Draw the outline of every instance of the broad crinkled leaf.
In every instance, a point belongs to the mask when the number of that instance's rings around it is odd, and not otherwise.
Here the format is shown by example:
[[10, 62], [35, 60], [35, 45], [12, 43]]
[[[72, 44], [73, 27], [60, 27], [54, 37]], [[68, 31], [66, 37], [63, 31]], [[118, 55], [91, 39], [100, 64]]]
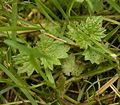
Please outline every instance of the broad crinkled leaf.
[[88, 17], [86, 21], [85, 22], [81, 22], [80, 24], [77, 22], [76, 22], [73, 24], [69, 24], [68, 26], [69, 32], [68, 30], [68, 35], [69, 35], [71, 39], [75, 40], [75, 42], [81, 47], [79, 48], [87, 49], [89, 45], [90, 46], [94, 45], [94, 42], [91, 40], [101, 41], [101, 38], [105, 37], [105, 33], [104, 35], [105, 30], [102, 26], [102, 19], [103, 21], [102, 17]]
[[[98, 48], [93, 49], [90, 47], [84, 51], [83, 54], [85, 56], [85, 60], [90, 60], [92, 64], [94, 63], [99, 64], [104, 61], [104, 55], [103, 57], [102, 52], [101, 54], [99, 50], [102, 50]], [[95, 49], [96, 49], [96, 50], [95, 51]], [[103, 51], [103, 53], [104, 53], [104, 52]]]
[[19, 52], [21, 53], [15, 56], [13, 56], [13, 60], [18, 73], [19, 74], [23, 73], [27, 73], [28, 76], [32, 75], [32, 74], [34, 71], [35, 70], [29, 59], [29, 56], [23, 53], [23, 52]]
[[68, 53], [69, 49], [69, 46], [68, 46], [61, 42], [56, 40], [54, 41], [55, 40], [44, 35], [41, 35], [40, 38], [40, 40], [37, 44], [37, 48], [38, 48], [40, 52], [44, 53], [47, 57], [42, 57], [40, 58], [42, 63], [42, 66], [43, 64], [45, 68], [49, 68], [49, 69], [53, 70], [53, 65], [61, 65], [60, 60], [60, 59], [68, 57], [67, 51]]
[[100, 43], [103, 42], [101, 41], [103, 40], [101, 39], [105, 37], [104, 31], [105, 33], [105, 29], [102, 26], [102, 24], [103, 18], [99, 16], [95, 16], [91, 17], [88, 17], [84, 23], [83, 20], [80, 24], [77, 22], [76, 22], [73, 24], [69, 24], [68, 27], [68, 37], [74, 41], [75, 41], [75, 43], [79, 45], [81, 49], [84, 49], [83, 55], [85, 56], [85, 60], [90, 60], [92, 64], [93, 63], [97, 63], [98, 64], [102, 62], [104, 58], [104, 56], [103, 58], [105, 52], [106, 52], [103, 46], [105, 45]]

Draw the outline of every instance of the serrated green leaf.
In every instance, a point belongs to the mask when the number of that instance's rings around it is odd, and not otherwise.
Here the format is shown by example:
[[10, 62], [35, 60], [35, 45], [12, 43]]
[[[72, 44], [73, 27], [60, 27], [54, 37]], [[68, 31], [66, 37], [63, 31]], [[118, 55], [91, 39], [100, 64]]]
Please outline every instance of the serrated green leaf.
[[[104, 61], [104, 57], [103, 54], [99, 53], [101, 52], [95, 51], [98, 50], [102, 50], [98, 48], [97, 47], [96, 50], [92, 49], [90, 46], [89, 48], [84, 51], [83, 54], [85, 56], [85, 60], [90, 60], [92, 64], [94, 63], [99, 64]], [[104, 53], [104, 52], [103, 51], [103, 53]]]
[[42, 66], [43, 64], [45, 68], [49, 68], [49, 69], [53, 70], [53, 65], [61, 65], [60, 60], [61, 59], [68, 57], [68, 54], [67, 53], [69, 49], [69, 46], [68, 46], [61, 42], [56, 40], [55, 42], [52, 38], [50, 38], [44, 35], [40, 36], [40, 42], [37, 43], [37, 47], [39, 50], [41, 52], [47, 56], [49, 57], [42, 57], [40, 58], [42, 63]]
[[68, 36], [77, 43], [80, 47], [80, 48], [84, 49], [83, 55], [85, 56], [85, 60], [90, 60], [92, 64], [93, 63], [97, 63], [98, 64], [102, 62], [104, 58], [104, 56], [103, 58], [104, 53], [108, 53], [109, 54], [108, 50], [104, 49], [103, 45], [101, 44], [102, 40], [105, 36], [104, 31], [105, 33], [105, 29], [102, 26], [102, 22], [103, 18], [99, 16], [98, 17], [92, 16], [94, 17], [88, 17], [86, 21], [84, 23], [83, 20], [80, 24], [77, 22], [74, 23], [76, 24], [72, 24], [68, 25], [69, 33], [68, 31]]
[[33, 64], [32, 66], [30, 62], [25, 62], [24, 61], [23, 66], [18, 68], [18, 73], [25, 73], [26, 72], [28, 76], [31, 76], [35, 69], [34, 70]]
[[19, 52], [21, 53], [15, 56], [13, 56], [13, 61], [15, 65], [15, 66], [17, 69], [18, 74], [24, 73], [28, 73], [27, 74], [29, 77], [34, 71], [35, 70], [29, 59], [29, 56], [23, 53], [23, 52]]
[[75, 40], [75, 41], [81, 48], [86, 49], [87, 49], [89, 45], [90, 46], [94, 45], [94, 42], [91, 40], [101, 41], [101, 38], [105, 37], [105, 33], [104, 35], [105, 30], [106, 29], [102, 28], [102, 22], [103, 18], [101, 17], [88, 17], [86, 21], [85, 22], [81, 22], [81, 24], [80, 24], [76, 22], [73, 24], [73, 23], [69, 25], [68, 26], [69, 31], [68, 34], [69, 35], [71, 39]]

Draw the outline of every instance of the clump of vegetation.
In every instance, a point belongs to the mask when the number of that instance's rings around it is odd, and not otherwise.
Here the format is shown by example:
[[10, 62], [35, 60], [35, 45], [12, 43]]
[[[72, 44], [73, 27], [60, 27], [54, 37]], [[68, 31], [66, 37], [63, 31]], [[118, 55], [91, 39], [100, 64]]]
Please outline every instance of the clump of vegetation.
[[119, 104], [120, 92], [120, 81], [119, 77], [120, 73], [120, 43], [119, 26], [120, 24], [119, 19], [120, 7], [118, 4], [120, 0], [1, 0], [0, 3], [0, 104], [3, 105], [59, 105], [100, 105]]

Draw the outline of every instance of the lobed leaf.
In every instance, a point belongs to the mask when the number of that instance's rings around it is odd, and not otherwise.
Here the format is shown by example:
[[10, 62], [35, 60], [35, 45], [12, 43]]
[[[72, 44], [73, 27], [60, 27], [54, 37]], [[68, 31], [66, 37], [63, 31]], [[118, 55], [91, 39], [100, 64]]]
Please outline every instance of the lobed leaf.
[[60, 60], [61, 59], [68, 57], [67, 51], [68, 53], [69, 49], [69, 46], [68, 46], [61, 42], [56, 40], [55, 41], [51, 38], [48, 37], [44, 35], [42, 36], [40, 36], [40, 42], [37, 43], [37, 47], [39, 51], [46, 55], [48, 57], [42, 57], [40, 58], [42, 62], [42, 66], [43, 64], [45, 68], [49, 68], [49, 69], [53, 70], [53, 65], [61, 65]]
[[35, 69], [31, 63], [29, 59], [29, 56], [23, 53], [23, 52], [19, 52], [21, 53], [15, 56], [13, 56], [13, 61], [15, 65], [15, 66], [17, 69], [18, 74], [25, 73], [27, 73], [28, 76], [31, 76]]
[[[68, 35], [71, 39], [75, 41], [80, 47], [80, 48], [84, 49], [83, 55], [85, 56], [85, 60], [90, 60], [92, 64], [93, 63], [97, 63], [98, 64], [102, 62], [103, 60], [104, 62], [104, 54], [109, 52], [103, 49], [104, 44], [103, 46], [101, 43], [102, 41], [103, 40], [101, 39], [105, 37], [104, 31], [105, 33], [105, 29], [102, 26], [102, 22], [103, 18], [102, 17], [98, 17], [92, 16], [94, 17], [88, 17], [84, 23], [83, 20], [80, 24], [77, 22], [76, 22], [73, 24], [69, 24], [68, 27], [69, 30]], [[99, 45], [98, 47], [98, 43], [100, 43]]]
[[77, 22], [76, 22], [73, 24], [68, 25], [68, 29], [69, 29], [68, 35], [74, 40], [76, 41], [76, 42], [81, 48], [86, 49], [87, 49], [89, 45], [90, 46], [94, 45], [94, 42], [91, 40], [101, 41], [101, 38], [105, 37], [105, 33], [104, 35], [105, 30], [102, 26], [102, 19], [103, 21], [102, 17], [88, 17], [86, 21], [85, 22], [81, 22], [81, 24], [80, 24]]
[[[90, 60], [92, 64], [94, 63], [99, 64], [104, 61], [104, 56], [99, 52], [95, 50], [90, 47], [84, 51], [83, 54], [85, 56], [85, 60]], [[99, 48], [96, 49], [101, 50]]]

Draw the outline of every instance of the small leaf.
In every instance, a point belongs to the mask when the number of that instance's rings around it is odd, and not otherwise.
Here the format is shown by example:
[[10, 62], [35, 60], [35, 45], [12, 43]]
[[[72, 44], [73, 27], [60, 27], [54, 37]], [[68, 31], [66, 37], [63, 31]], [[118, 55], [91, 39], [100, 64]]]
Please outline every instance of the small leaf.
[[[103, 54], [97, 51], [96, 50], [101, 50], [99, 48], [95, 48], [97, 49], [95, 50], [91, 48], [90, 46], [89, 48], [84, 51], [83, 54], [85, 56], [85, 60], [90, 60], [92, 64], [94, 63], [99, 64], [104, 61], [104, 57]], [[103, 53], [104, 53], [104, 52], [103, 51]]]
[[63, 71], [66, 75], [70, 76], [70, 75], [75, 69], [75, 65], [76, 67], [75, 62], [75, 57], [72, 53], [71, 56], [70, 54], [68, 58], [66, 58], [66, 59], [62, 66], [63, 70]]
[[81, 73], [86, 69], [86, 65], [84, 64], [80, 64], [75, 66], [77, 67], [76, 68], [72, 73], [73, 76], [80, 76]]
[[13, 56], [13, 61], [15, 65], [15, 67], [16, 67], [18, 71], [17, 70], [18, 74], [24, 73], [27, 73], [28, 76], [32, 75], [32, 74], [34, 71], [35, 70], [29, 59], [29, 56], [23, 53], [23, 52], [19, 52], [21, 53], [15, 56]]
[[31, 76], [35, 69], [34, 68], [31, 64], [30, 62], [25, 62], [24, 61], [23, 66], [18, 68], [18, 73], [20, 74], [21, 73], [25, 73], [26, 72], [28, 76]]
[[85, 65], [81, 64], [77, 64], [75, 61], [75, 56], [72, 54], [70, 54], [68, 58], [67, 57], [63, 63], [62, 67], [63, 69], [62, 68], [63, 72], [64, 73], [68, 76], [72, 75], [77, 76], [78, 76], [82, 73], [85, 68]]
[[52, 38], [50, 38], [44, 35], [43, 34], [40, 38], [40, 42], [37, 43], [37, 47], [35, 48], [38, 48], [40, 52], [47, 56], [48, 57], [42, 57], [40, 58], [42, 63], [42, 66], [43, 64], [45, 68], [49, 68], [49, 69], [53, 70], [53, 65], [61, 65], [60, 60], [61, 59], [68, 57], [67, 51], [68, 53], [69, 49], [69, 46], [68, 46], [61, 42], [56, 40], [55, 42]]

